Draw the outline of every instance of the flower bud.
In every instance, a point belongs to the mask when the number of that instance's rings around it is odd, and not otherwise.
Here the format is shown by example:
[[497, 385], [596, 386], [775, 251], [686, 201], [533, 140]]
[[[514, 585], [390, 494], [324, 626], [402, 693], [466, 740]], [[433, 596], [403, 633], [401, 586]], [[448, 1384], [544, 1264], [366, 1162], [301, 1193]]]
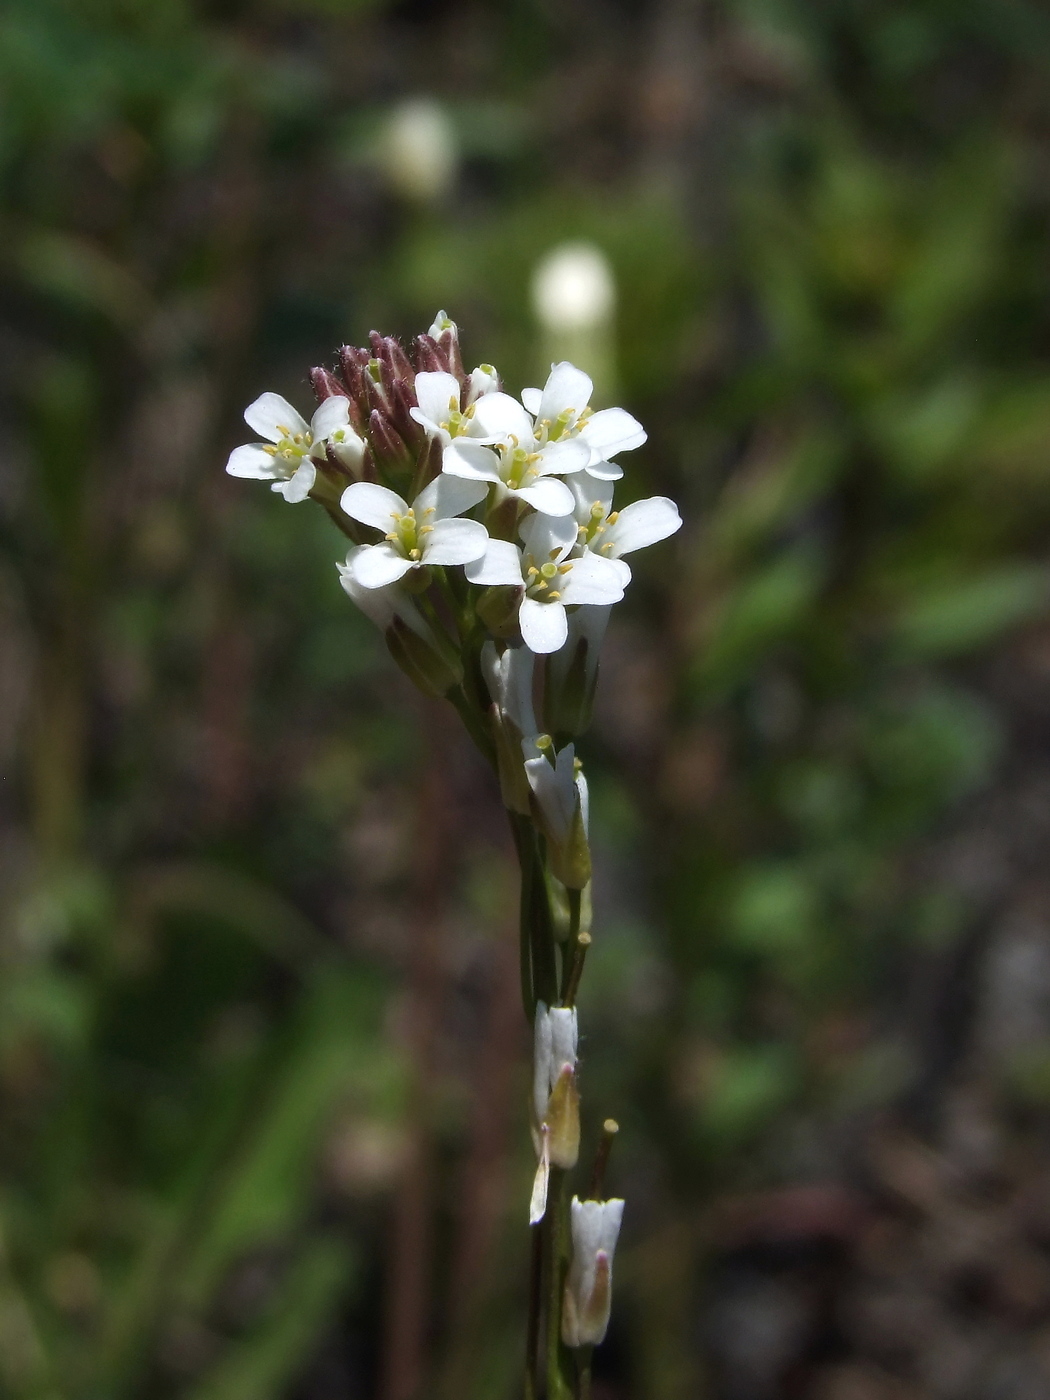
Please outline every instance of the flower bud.
[[548, 1008], [542, 1001], [537, 1003], [534, 1024], [533, 1134], [538, 1159], [538, 1165], [530, 1203], [530, 1223], [536, 1223], [545, 1213], [551, 1165], [568, 1171], [578, 1161], [580, 1140], [579, 1097], [575, 1082], [578, 1030], [576, 1009], [567, 1007]]
[[605, 1338], [610, 1314], [612, 1290], [612, 1265], [624, 1207], [623, 1199], [581, 1201], [574, 1196], [571, 1205], [572, 1258], [566, 1282], [562, 1315], [562, 1341], [570, 1348], [598, 1345]]
[[534, 813], [547, 838], [552, 872], [569, 889], [583, 889], [591, 879], [591, 862], [588, 835], [588, 792], [585, 778], [576, 763], [573, 744], [569, 744], [560, 750], [552, 763], [546, 755], [553, 747], [548, 736], [542, 736], [537, 742], [543, 753], [540, 757], [525, 756], [526, 775], [532, 791]]
[[310, 369], [309, 377], [317, 399], [319, 403], [330, 397], [346, 396], [347, 392], [346, 385], [327, 369], [321, 366]]
[[488, 587], [481, 593], [476, 602], [474, 610], [492, 637], [505, 638], [516, 636], [518, 629], [518, 614], [523, 591], [521, 587], [505, 586]]

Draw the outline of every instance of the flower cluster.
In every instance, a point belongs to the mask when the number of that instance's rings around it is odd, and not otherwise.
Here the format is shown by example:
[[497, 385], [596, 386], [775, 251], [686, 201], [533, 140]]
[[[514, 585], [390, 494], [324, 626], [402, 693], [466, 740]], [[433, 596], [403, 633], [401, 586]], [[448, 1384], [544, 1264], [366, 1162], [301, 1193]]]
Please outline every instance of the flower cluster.
[[[563, 1347], [587, 1348], [602, 1340], [608, 1323], [613, 1255], [624, 1202], [596, 1199], [614, 1124], [607, 1122], [589, 1199], [568, 1198], [566, 1186], [580, 1153], [576, 994], [590, 938], [588, 790], [574, 741], [587, 728], [605, 625], [632, 577], [625, 556], [674, 534], [682, 523], [675, 503], [662, 495], [613, 508], [614, 485], [624, 474], [616, 459], [646, 442], [645, 430], [623, 408], [593, 408], [591, 378], [568, 362], [553, 365], [545, 386], [511, 397], [491, 364], [464, 371], [456, 325], [443, 314], [406, 351], [397, 340], [373, 333], [369, 348], [342, 348], [337, 369], [315, 368], [310, 377], [319, 404], [309, 423], [278, 394], [264, 393], [244, 414], [261, 441], [235, 449], [226, 466], [232, 475], [266, 480], [291, 503], [310, 498], [322, 506], [351, 544], [339, 577], [348, 596], [382, 630], [393, 657], [420, 690], [450, 699], [498, 776], [522, 868], [521, 913], [523, 995], [534, 1029], [532, 1128], [538, 1163], [528, 1214], [534, 1226], [549, 1225], [543, 1274], [553, 1290], [546, 1306], [550, 1359]], [[571, 1234], [572, 1262], [563, 1259], [557, 1240]]]

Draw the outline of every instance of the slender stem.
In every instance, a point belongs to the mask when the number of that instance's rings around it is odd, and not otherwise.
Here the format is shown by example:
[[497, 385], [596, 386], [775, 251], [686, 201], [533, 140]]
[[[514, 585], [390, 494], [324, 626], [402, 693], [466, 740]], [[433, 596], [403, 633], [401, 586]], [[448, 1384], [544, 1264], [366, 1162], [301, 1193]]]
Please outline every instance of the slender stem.
[[593, 1200], [603, 1199], [604, 1191], [604, 1178], [611, 1149], [619, 1130], [619, 1124], [613, 1119], [609, 1118], [604, 1121], [602, 1134], [597, 1151], [590, 1183], [589, 1198]]
[[593, 1347], [583, 1347], [576, 1350], [577, 1386], [578, 1400], [590, 1400], [591, 1392], [591, 1364], [593, 1352]]
[[532, 1225], [531, 1230], [528, 1308], [524, 1373], [524, 1400], [537, 1400], [538, 1390], [539, 1341], [542, 1303], [543, 1261], [543, 1248], [542, 1227]]
[[568, 1212], [568, 1180], [566, 1172], [552, 1166], [546, 1214], [543, 1227], [546, 1238], [545, 1290], [546, 1294], [546, 1342], [545, 1351], [547, 1378], [546, 1400], [573, 1400], [575, 1389], [571, 1352], [562, 1344], [561, 1333], [562, 1302], [567, 1268], [568, 1242], [567, 1220]]
[[569, 1007], [574, 1006], [587, 952], [591, 944], [591, 935], [585, 931], [579, 933], [575, 942], [571, 959], [566, 958], [564, 969], [562, 997], [562, 1005]]

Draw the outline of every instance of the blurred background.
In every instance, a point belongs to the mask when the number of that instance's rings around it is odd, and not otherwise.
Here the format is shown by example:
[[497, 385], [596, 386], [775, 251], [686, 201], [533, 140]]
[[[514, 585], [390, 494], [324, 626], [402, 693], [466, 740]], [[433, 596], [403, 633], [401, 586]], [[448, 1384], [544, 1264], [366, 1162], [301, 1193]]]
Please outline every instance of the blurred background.
[[568, 354], [650, 429], [628, 466], [626, 495], [673, 495], [687, 528], [641, 557], [606, 644], [597, 719], [584, 745], [594, 796], [598, 912], [584, 995], [584, 1103], [592, 1135], [606, 1113], [622, 1123], [609, 1183], [629, 1199], [612, 1330], [596, 1361], [595, 1400], [1045, 1400], [1050, 1373], [1050, 10], [1028, 0], [4, 0], [0, 29], [0, 1396], [19, 1400], [510, 1400], [520, 1373], [530, 1147], [526, 1131], [527, 1042], [515, 980], [515, 870], [493, 784], [448, 712], [417, 698], [337, 584], [341, 540], [320, 512], [222, 474], [247, 402], [269, 388], [308, 408], [307, 370], [374, 328], [411, 336], [444, 307], [460, 324], [467, 364], [494, 361], [514, 392]]

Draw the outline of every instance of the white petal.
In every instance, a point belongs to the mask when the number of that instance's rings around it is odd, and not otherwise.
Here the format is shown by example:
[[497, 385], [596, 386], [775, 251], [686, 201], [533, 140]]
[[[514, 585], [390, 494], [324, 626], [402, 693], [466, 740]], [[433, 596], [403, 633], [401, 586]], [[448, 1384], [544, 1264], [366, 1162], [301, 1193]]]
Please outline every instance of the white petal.
[[571, 474], [586, 468], [590, 463], [591, 455], [585, 444], [578, 439], [570, 439], [563, 442], [550, 443], [542, 451], [541, 462], [538, 469], [543, 475], [556, 474]]
[[541, 422], [548, 419], [552, 422], [565, 411], [571, 410], [579, 415], [589, 404], [593, 388], [591, 378], [566, 360], [552, 366], [551, 373], [544, 388], [537, 415]]
[[442, 470], [448, 475], [489, 482], [500, 481], [498, 458], [489, 448], [461, 437], [453, 440], [443, 449]]
[[251, 444], [236, 448], [231, 454], [226, 465], [226, 472], [235, 477], [272, 480], [277, 475], [274, 458], [261, 444]]
[[618, 566], [618, 562], [587, 552], [581, 557], [571, 561], [571, 570], [562, 575], [558, 587], [565, 605], [570, 606], [579, 604], [604, 605], [615, 603], [622, 599], [625, 585], [622, 571]]
[[677, 506], [670, 498], [659, 496], [631, 503], [620, 511], [614, 523], [609, 526], [602, 542], [611, 544], [609, 552], [614, 557], [651, 545], [672, 535], [681, 527], [682, 521]]
[[542, 390], [535, 388], [525, 388], [521, 394], [521, 400], [528, 412], [534, 416], [538, 413], [542, 399]]
[[450, 406], [458, 410], [460, 402], [460, 386], [458, 380], [451, 374], [444, 372], [420, 372], [415, 379], [415, 391], [420, 410], [425, 418], [435, 425], [449, 421]]
[[366, 588], [380, 588], [395, 582], [416, 566], [386, 542], [372, 546], [366, 546], [355, 556], [351, 567], [355, 582]]
[[571, 515], [573, 508], [573, 498], [566, 484], [554, 477], [540, 477], [532, 484], [507, 493], [519, 498], [529, 504], [537, 511], [552, 516], [567, 517]]
[[[574, 746], [570, 744], [558, 752], [554, 766], [544, 757], [526, 759], [524, 765], [527, 779], [547, 825], [556, 839], [562, 842], [568, 838], [574, 817], [577, 797], [574, 776]], [[551, 1055], [549, 1063], [549, 1085], [552, 1090], [565, 1064], [575, 1067], [575, 1040], [573, 1036], [574, 1019], [567, 1022], [562, 1018], [560, 1025], [554, 1021], [555, 1012], [551, 1010]]]
[[489, 539], [484, 555], [466, 565], [465, 572], [469, 581], [480, 586], [522, 586], [523, 582], [520, 550], [511, 541]]
[[434, 512], [432, 520], [439, 520], [457, 516], [477, 504], [487, 496], [489, 487], [487, 480], [465, 479], [453, 474], [442, 473], [425, 487], [413, 503], [417, 519], [423, 524], [423, 513], [432, 508]]
[[309, 426], [295, 408], [277, 393], [267, 392], [258, 397], [244, 412], [245, 421], [256, 433], [272, 442], [279, 442], [284, 435], [305, 434], [309, 432]]
[[551, 1069], [553, 1049], [553, 1033], [550, 1013], [545, 1003], [539, 1000], [536, 1007], [534, 1022], [533, 1104], [536, 1123], [541, 1124], [546, 1116], [551, 1087]]
[[609, 481], [617, 481], [623, 477], [623, 468], [618, 464], [602, 460], [592, 460], [589, 464], [587, 470], [589, 474], [598, 479]]
[[[335, 429], [332, 435], [325, 441], [339, 461], [352, 469], [356, 470], [362, 461], [366, 445], [364, 439], [348, 424], [344, 427]], [[324, 442], [314, 444], [321, 449], [311, 455], [324, 456]]]
[[620, 452], [637, 448], [647, 440], [647, 433], [638, 421], [623, 408], [609, 408], [595, 413], [583, 427], [578, 437], [592, 449], [593, 461], [608, 459]]
[[[552, 1040], [551, 1089], [566, 1065], [575, 1070], [578, 1047], [578, 1023], [576, 1007], [568, 1008], [552, 1008], [550, 1014]], [[557, 755], [558, 764], [563, 764], [562, 754], [568, 753], [567, 765], [570, 785], [575, 784], [574, 746], [570, 744]], [[575, 812], [575, 793], [572, 792], [568, 815], [570, 824]]]
[[473, 403], [483, 396], [499, 391], [499, 376], [492, 365], [483, 365], [475, 368], [469, 375], [467, 399], [468, 403]]
[[340, 508], [349, 516], [386, 534], [394, 528], [397, 517], [407, 512], [409, 506], [400, 496], [387, 488], [370, 482], [356, 482], [347, 487], [340, 498]]
[[286, 500], [291, 503], [297, 503], [307, 498], [316, 480], [316, 467], [310, 459], [304, 459], [289, 480], [274, 483], [271, 489], [283, 495]]
[[525, 645], [536, 654], [543, 655], [558, 651], [565, 642], [567, 635], [567, 620], [564, 606], [559, 602], [543, 603], [525, 596], [522, 600], [519, 617], [519, 624]]
[[470, 520], [448, 518], [439, 520], [435, 523], [422, 551], [422, 562], [438, 566], [448, 566], [464, 564], [480, 559], [484, 555], [488, 541], [487, 531], [481, 523]]
[[472, 436], [504, 440], [514, 437], [521, 443], [531, 443], [534, 436], [533, 423], [519, 402], [505, 392], [491, 392], [477, 402], [473, 421]]
[[519, 527], [519, 533], [529, 554], [544, 561], [557, 554], [557, 563], [576, 541], [578, 532], [575, 520], [571, 515], [555, 516], [544, 513], [538, 513], [526, 517]]
[[607, 515], [612, 503], [614, 493], [612, 484], [593, 476], [588, 470], [573, 476], [568, 485], [575, 499], [575, 517], [580, 524], [588, 524], [592, 518], [591, 511], [593, 504], [599, 504]]
[[349, 423], [349, 399], [342, 396], [332, 396], [321, 402], [312, 417], [310, 430], [315, 442], [326, 439], [337, 429], [347, 427]]
[[547, 1125], [543, 1124], [540, 1129], [541, 1141], [537, 1170], [533, 1185], [530, 1201], [529, 1221], [530, 1225], [538, 1224], [545, 1216], [549, 1185], [550, 1167], [549, 1139], [550, 1131]]

